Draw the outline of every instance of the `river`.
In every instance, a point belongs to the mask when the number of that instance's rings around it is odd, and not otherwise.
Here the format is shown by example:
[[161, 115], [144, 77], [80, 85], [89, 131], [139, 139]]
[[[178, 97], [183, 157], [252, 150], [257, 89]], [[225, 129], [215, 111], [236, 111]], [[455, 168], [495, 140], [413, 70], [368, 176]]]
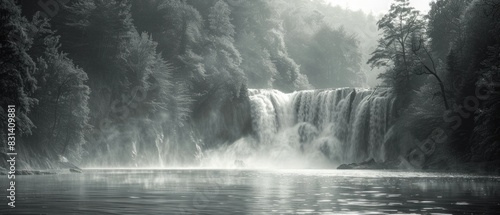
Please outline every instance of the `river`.
[[[451, 214], [493, 214], [500, 211], [500, 176], [482, 176], [462, 174], [364, 170], [289, 170], [204, 169], [86, 169], [83, 174], [66, 174], [27, 176], [17, 176], [16, 185], [16, 209], [7, 209], [5, 200], [0, 209], [6, 213], [23, 214], [252, 214]], [[7, 184], [2, 177], [2, 186]]]

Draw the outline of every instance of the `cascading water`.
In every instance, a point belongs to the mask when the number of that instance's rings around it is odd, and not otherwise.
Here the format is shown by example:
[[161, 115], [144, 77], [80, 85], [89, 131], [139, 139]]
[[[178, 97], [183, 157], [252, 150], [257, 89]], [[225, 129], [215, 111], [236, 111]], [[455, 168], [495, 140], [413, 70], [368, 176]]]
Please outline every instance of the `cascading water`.
[[388, 90], [380, 89], [340, 88], [342, 89], [300, 91], [286, 94], [276, 90], [250, 90], [249, 95], [251, 103], [252, 126], [255, 134], [253, 137], [245, 137], [232, 144], [225, 145], [219, 148], [206, 151], [201, 161], [202, 165], [222, 167], [230, 167], [236, 165], [232, 162], [244, 163], [248, 166], [254, 167], [302, 168], [325, 167], [331, 167], [340, 163], [353, 162], [359, 162], [371, 158], [380, 161], [386, 161], [384, 142], [384, 137], [390, 124], [394, 99]]

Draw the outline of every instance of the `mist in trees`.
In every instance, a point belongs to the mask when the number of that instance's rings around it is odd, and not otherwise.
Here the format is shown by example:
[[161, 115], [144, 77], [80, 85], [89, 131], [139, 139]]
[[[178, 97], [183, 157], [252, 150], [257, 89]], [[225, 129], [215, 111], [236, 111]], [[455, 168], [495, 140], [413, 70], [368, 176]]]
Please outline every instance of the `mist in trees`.
[[392, 89], [395, 97], [398, 129], [408, 131], [419, 139], [424, 139], [436, 128], [442, 128], [448, 134], [446, 144], [438, 150], [452, 150], [457, 161], [494, 160], [499, 154], [498, 135], [499, 97], [498, 89], [500, 49], [499, 0], [439, 0], [431, 2], [428, 15], [412, 8], [410, 0], [395, 0], [387, 13], [380, 16], [342, 9], [319, 0], [271, 1], [260, 0], [244, 1], [222, 0], [161, 0], [127, 1], [80, 0], [58, 5], [58, 12], [51, 17], [41, 16], [39, 5], [26, 1], [1, 0], [0, 13], [1, 61], [1, 135], [5, 136], [5, 107], [10, 104], [16, 105], [20, 147], [29, 155], [41, 159], [27, 165], [64, 158], [90, 166], [115, 165], [139, 166], [194, 160], [203, 149], [231, 142], [251, 132], [248, 88], [273, 88], [285, 92], [301, 90], [349, 87], [384, 87]]
[[[464, 1], [438, 0], [430, 3], [431, 9], [426, 16], [412, 8], [409, 0], [395, 0], [389, 12], [378, 21], [378, 27], [383, 33], [377, 48], [368, 62], [374, 67], [382, 67], [387, 70], [379, 77], [396, 92], [399, 118], [396, 123], [401, 125], [397, 131], [402, 133], [409, 132], [419, 140], [432, 139], [436, 144], [436, 152], [425, 165], [449, 168], [451, 164], [458, 162], [498, 161], [499, 150], [498, 139], [498, 99], [499, 91], [498, 54], [499, 30], [499, 1], [492, 0], [476, 1]], [[439, 140], [434, 139], [439, 132]]]
[[[300, 9], [297, 3], [259, 1], [187, 0], [110, 1], [82, 0], [41, 8], [33, 3], [2, 0], [2, 14], [2, 53], [10, 59], [2, 58], [2, 72], [6, 74], [2, 81], [2, 106], [13, 104], [17, 105], [21, 146], [26, 152], [26, 157], [34, 156], [40, 159], [27, 164], [34, 165], [64, 158], [89, 165], [149, 165], [143, 161], [165, 163], [196, 158], [196, 153], [182, 154], [217, 145], [221, 141], [233, 141], [251, 130], [247, 88], [273, 88], [288, 92], [305, 89], [365, 85], [364, 71], [360, 70], [362, 57], [357, 36], [332, 22], [317, 20], [313, 27], [301, 31], [285, 24], [289, 22], [311, 22], [310, 17], [292, 18], [286, 12]], [[42, 16], [37, 10], [58, 8], [49, 16]], [[282, 11], [279, 4], [286, 4], [287, 11]], [[320, 2], [306, 3], [319, 8]], [[299, 46], [306, 46], [302, 54]], [[336, 11], [340, 8], [328, 7]]]

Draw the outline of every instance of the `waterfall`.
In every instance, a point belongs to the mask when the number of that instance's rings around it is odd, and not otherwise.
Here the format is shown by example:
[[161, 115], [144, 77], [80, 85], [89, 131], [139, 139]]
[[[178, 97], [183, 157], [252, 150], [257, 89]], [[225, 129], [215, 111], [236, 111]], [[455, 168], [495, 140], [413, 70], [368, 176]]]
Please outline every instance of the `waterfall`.
[[253, 131], [255, 135], [251, 137], [245, 137], [233, 143], [205, 153], [207, 157], [204, 161], [206, 165], [225, 166], [232, 165], [233, 160], [241, 160], [252, 166], [259, 167], [263, 166], [278, 167], [316, 167], [320, 164], [334, 164], [356, 162], [360, 162], [370, 158], [380, 161], [386, 161], [384, 143], [385, 135], [390, 125], [394, 100], [389, 90], [384, 89], [342, 88], [340, 89], [316, 90], [297, 91], [292, 93], [283, 93], [277, 90], [257, 89], [249, 90]]
[[[223, 108], [205, 112], [206, 120], [199, 126], [202, 132], [187, 131], [166, 133], [161, 125], [151, 125], [146, 123], [142, 130], [138, 130], [133, 127], [116, 127], [109, 128], [106, 144], [102, 158], [87, 165], [93, 166], [145, 166], [162, 167], [190, 165], [217, 168], [231, 168], [244, 166], [258, 168], [334, 168], [343, 163], [359, 162], [372, 158], [379, 162], [388, 160], [394, 153], [386, 145], [392, 119], [394, 98], [389, 89], [341, 88], [340, 89], [308, 90], [285, 93], [271, 89], [249, 89], [244, 103], [237, 105], [230, 103]], [[207, 134], [217, 137], [221, 137], [219, 141], [207, 141]], [[243, 125], [248, 132], [238, 132], [242, 130]]]

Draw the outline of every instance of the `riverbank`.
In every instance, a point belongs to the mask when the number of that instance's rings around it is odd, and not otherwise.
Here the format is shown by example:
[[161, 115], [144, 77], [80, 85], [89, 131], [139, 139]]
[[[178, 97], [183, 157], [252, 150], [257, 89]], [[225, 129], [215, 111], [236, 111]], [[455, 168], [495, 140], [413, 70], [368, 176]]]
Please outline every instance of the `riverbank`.
[[459, 173], [471, 174], [488, 175], [500, 175], [500, 161], [480, 162], [471, 162], [449, 165], [440, 165], [438, 164], [427, 166], [423, 168], [418, 168], [405, 166], [403, 163], [397, 161], [377, 162], [373, 159], [369, 159], [369, 160], [357, 163], [343, 164], [339, 165], [336, 169], [343, 170], [408, 170], [428, 172], [436, 172]]

